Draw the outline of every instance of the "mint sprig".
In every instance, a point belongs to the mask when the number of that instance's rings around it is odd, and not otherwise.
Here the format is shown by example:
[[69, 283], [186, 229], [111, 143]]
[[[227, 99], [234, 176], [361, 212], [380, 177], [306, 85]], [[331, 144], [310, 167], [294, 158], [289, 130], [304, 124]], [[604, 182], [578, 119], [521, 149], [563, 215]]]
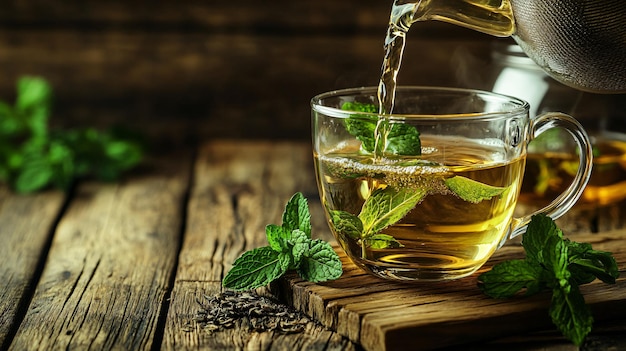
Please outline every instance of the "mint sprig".
[[277, 279], [290, 270], [296, 270], [303, 279], [313, 282], [319, 282], [336, 279], [342, 275], [341, 261], [329, 243], [319, 239], [311, 239], [311, 231], [310, 214], [306, 198], [300, 193], [295, 193], [287, 203], [282, 218], [282, 226], [271, 224], [266, 226], [266, 236], [269, 245], [248, 251], [235, 260], [231, 269], [224, 278], [222, 282], [223, 286], [235, 290], [248, 290], [264, 286]]
[[480, 289], [489, 296], [496, 298], [508, 298], [522, 292], [526, 295], [531, 295], [544, 290], [552, 290], [552, 297], [549, 311], [552, 321], [562, 334], [577, 345], [581, 345], [592, 328], [593, 317], [579, 289], [580, 285], [589, 283], [597, 278], [608, 284], [614, 284], [619, 275], [618, 267], [614, 258], [609, 252], [593, 250], [590, 244], [574, 242], [563, 238], [563, 234], [551, 218], [544, 215], [534, 215], [521, 241], [526, 253], [526, 259], [507, 261], [496, 265], [489, 271], [482, 274], [478, 277]]
[[[389, 127], [389, 131], [386, 139], [387, 143], [383, 147], [383, 152], [388, 154], [409, 156], [421, 155], [421, 147], [420, 134], [414, 126], [402, 123], [391, 123]], [[361, 141], [361, 147], [363, 151], [373, 153], [376, 145], [376, 127], [379, 120], [378, 116], [360, 114], [351, 116], [345, 120], [346, 130], [351, 134]], [[377, 105], [357, 102], [346, 102], [342, 104], [341, 109], [350, 111], [370, 113], [377, 113], [378, 109]]]

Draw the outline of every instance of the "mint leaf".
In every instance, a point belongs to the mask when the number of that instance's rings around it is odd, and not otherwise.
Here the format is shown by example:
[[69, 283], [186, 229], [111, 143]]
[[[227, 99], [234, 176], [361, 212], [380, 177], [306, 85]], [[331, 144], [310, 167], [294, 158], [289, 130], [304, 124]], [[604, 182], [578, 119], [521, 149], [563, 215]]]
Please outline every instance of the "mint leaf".
[[366, 246], [372, 249], [376, 249], [397, 248], [405, 246], [391, 236], [386, 234], [379, 233], [375, 234], [369, 236], [364, 239], [364, 242]]
[[542, 267], [531, 263], [525, 260], [513, 260], [506, 261], [494, 266], [491, 270], [480, 275], [478, 279], [480, 289], [487, 295], [494, 298], [507, 298], [513, 296], [523, 289], [527, 289], [526, 295], [530, 295], [536, 293], [542, 288], [543, 282], [540, 280]]
[[310, 241], [309, 237], [302, 231], [296, 228], [291, 235], [291, 254], [293, 258], [293, 264], [291, 268], [295, 268], [299, 266], [303, 256], [308, 250]]
[[562, 333], [566, 337], [572, 341], [575, 345], [580, 346], [592, 328], [593, 318], [590, 309], [586, 304], [584, 298], [576, 284], [572, 284], [566, 288], [557, 288], [553, 289], [553, 294], [549, 311], [552, 321]]
[[535, 262], [541, 264], [545, 263], [544, 252], [548, 241], [552, 237], [562, 238], [562, 231], [560, 230], [552, 219], [544, 215], [536, 215], [532, 217], [527, 229], [522, 238], [522, 244], [525, 250], [527, 259]]
[[311, 241], [308, 250], [303, 256], [301, 263], [297, 270], [301, 277], [306, 280], [313, 282], [320, 282], [335, 279], [341, 276], [342, 273], [341, 262], [331, 245], [321, 240], [317, 239]]
[[420, 134], [416, 128], [410, 125], [403, 123], [391, 123], [390, 131], [387, 138], [387, 144], [384, 152], [396, 155], [408, 155], [410, 156], [421, 155], [421, 145]]
[[589, 308], [586, 304], [579, 288], [580, 284], [588, 283], [598, 278], [607, 283], [614, 283], [620, 273], [615, 260], [608, 252], [593, 250], [590, 244], [572, 242], [563, 238], [563, 233], [556, 225], [553, 220], [545, 215], [536, 215], [532, 217], [522, 241], [527, 257], [523, 260], [507, 261], [494, 266], [491, 271], [479, 275], [479, 286], [487, 295], [495, 297], [509, 297], [525, 287], [527, 295], [538, 292], [547, 287], [552, 288], [552, 298], [549, 312], [553, 322], [561, 332], [575, 344], [580, 345], [591, 330], [593, 319]]
[[303, 231], [308, 236], [306, 237], [311, 238], [311, 230], [310, 215], [307, 201], [303, 194], [298, 192], [291, 197], [286, 206], [283, 215], [283, 227], [290, 232], [296, 229]]
[[567, 246], [570, 265], [570, 271], [577, 273], [572, 275], [577, 279], [577, 284], [584, 284], [592, 281], [597, 278], [606, 283], [614, 284], [619, 275], [619, 271], [616, 260], [609, 252], [593, 250], [591, 244], [573, 242], [569, 240], [564, 240]]
[[375, 137], [377, 121], [377, 117], [364, 115], [358, 115], [356, 116], [351, 116], [347, 119], [345, 121], [346, 130], [352, 135], [356, 137], [361, 143], [361, 150], [372, 153], [375, 147]]
[[342, 275], [341, 262], [339, 257], [329, 244], [321, 240], [311, 240], [310, 212], [305, 198], [301, 193], [297, 193], [287, 202], [283, 216], [283, 224], [280, 226], [272, 224], [266, 226], [266, 235], [269, 246], [260, 247], [246, 252], [236, 259], [231, 269], [222, 281], [223, 287], [239, 290], [253, 289], [267, 284], [280, 277], [289, 270], [294, 269], [305, 279], [314, 282], [324, 281], [337, 278]]
[[51, 109], [52, 87], [42, 78], [24, 76], [17, 81], [17, 96], [14, 106], [0, 102], [0, 180], [9, 184], [13, 190], [23, 193], [32, 192], [51, 186], [67, 189], [78, 177], [94, 176], [102, 180], [114, 180], [124, 171], [140, 163], [143, 153], [139, 143], [125, 138], [121, 138], [110, 132], [99, 132], [92, 128], [77, 130], [48, 130], [48, 119]]
[[334, 228], [337, 233], [344, 236], [349, 237], [353, 239], [359, 239], [363, 232], [363, 225], [360, 219], [356, 216], [348, 212], [336, 210], [330, 210], [330, 218]]
[[428, 190], [422, 189], [396, 189], [388, 186], [387, 188], [375, 190], [365, 202], [358, 217], [361, 221], [363, 225], [363, 231], [362, 238], [379, 232], [389, 226], [394, 224], [400, 220], [426, 196]]
[[224, 287], [236, 290], [252, 289], [266, 285], [277, 278], [284, 274], [289, 266], [289, 255], [275, 251], [269, 246], [257, 248], [246, 252], [236, 259], [231, 269], [224, 278], [222, 283]]
[[[420, 134], [415, 127], [405, 123], [396, 122], [390, 124], [387, 138], [387, 144], [383, 146], [383, 153], [395, 155], [421, 155], [421, 147]], [[361, 147], [363, 151], [373, 153], [375, 148], [376, 140], [376, 130], [379, 119], [378, 115], [367, 115], [353, 115], [345, 120], [346, 129], [349, 133], [357, 138], [362, 143]], [[341, 109], [356, 112], [379, 113], [377, 105], [355, 102], [347, 102], [341, 105]]]
[[291, 233], [286, 229], [284, 227], [273, 224], [266, 225], [266, 237], [270, 247], [274, 250], [278, 252], [283, 252], [289, 248], [287, 241], [291, 238]]
[[444, 182], [449, 189], [463, 200], [473, 203], [478, 203], [484, 200], [488, 200], [495, 196], [500, 196], [508, 187], [498, 187], [492, 186], [461, 176], [453, 176], [455, 177], [447, 178]]

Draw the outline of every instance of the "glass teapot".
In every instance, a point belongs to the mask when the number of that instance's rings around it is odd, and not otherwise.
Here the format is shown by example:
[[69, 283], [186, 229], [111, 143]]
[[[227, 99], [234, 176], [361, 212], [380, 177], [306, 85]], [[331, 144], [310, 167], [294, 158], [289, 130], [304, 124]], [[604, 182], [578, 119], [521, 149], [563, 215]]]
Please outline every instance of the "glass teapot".
[[598, 93], [626, 93], [626, 0], [416, 0], [396, 0], [394, 6], [412, 6], [410, 21], [438, 20], [463, 26], [492, 35], [504, 37], [512, 36], [526, 54], [551, 76], [562, 83], [579, 90]]

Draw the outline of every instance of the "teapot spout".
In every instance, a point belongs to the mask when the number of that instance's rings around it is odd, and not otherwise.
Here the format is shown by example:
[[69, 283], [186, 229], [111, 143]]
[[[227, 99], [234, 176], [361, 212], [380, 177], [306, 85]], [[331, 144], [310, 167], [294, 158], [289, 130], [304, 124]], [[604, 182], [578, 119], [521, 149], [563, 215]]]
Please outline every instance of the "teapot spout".
[[414, 3], [415, 7], [413, 17], [413, 21], [437, 20], [457, 25], [498, 37], [509, 37], [514, 33], [515, 29], [514, 18], [509, 0], [418, 0], [417, 2], [409, 0], [397, 0], [396, 2]]

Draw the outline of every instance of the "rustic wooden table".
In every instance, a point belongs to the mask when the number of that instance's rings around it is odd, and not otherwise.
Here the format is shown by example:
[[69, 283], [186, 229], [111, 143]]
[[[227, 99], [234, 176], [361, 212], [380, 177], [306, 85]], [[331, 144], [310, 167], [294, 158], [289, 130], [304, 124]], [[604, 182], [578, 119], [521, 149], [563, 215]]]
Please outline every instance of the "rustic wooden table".
[[[72, 192], [48, 191], [32, 195], [17, 195], [0, 187], [0, 277], [4, 283], [0, 289], [0, 348], [14, 350], [158, 350], [200, 349], [205, 350], [344, 350], [425, 349], [461, 346], [465, 349], [498, 350], [576, 350], [550, 326], [547, 311], [548, 296], [486, 303], [475, 285], [475, 275], [451, 286], [411, 287], [390, 284], [365, 275], [344, 260], [344, 277], [332, 283], [314, 284], [301, 281], [293, 274], [268, 287], [246, 295], [222, 296], [221, 278], [242, 252], [265, 244], [264, 225], [279, 222], [285, 202], [295, 191], [303, 192], [310, 202], [315, 236], [332, 241], [318, 202], [309, 143], [304, 142], [240, 141], [210, 141], [195, 149], [183, 149], [147, 161], [145, 166], [116, 183], [80, 182]], [[626, 344], [624, 315], [626, 294], [626, 282], [621, 278], [615, 286], [592, 284], [585, 290], [598, 322], [582, 349], [624, 349]], [[582, 212], [589, 220], [566, 218], [563, 227], [602, 249], [611, 249], [619, 259], [622, 273], [625, 267], [626, 231], [617, 227], [622, 219], [614, 210]], [[245, 301], [269, 312], [278, 308], [284, 314], [274, 324], [296, 327], [260, 330], [258, 319], [264, 314], [247, 311], [248, 317], [232, 317], [218, 330], [209, 312], [219, 296], [232, 303]], [[499, 258], [520, 254], [517, 246], [502, 248]], [[591, 234], [591, 225], [603, 233]], [[271, 298], [268, 302], [255, 295]]]

